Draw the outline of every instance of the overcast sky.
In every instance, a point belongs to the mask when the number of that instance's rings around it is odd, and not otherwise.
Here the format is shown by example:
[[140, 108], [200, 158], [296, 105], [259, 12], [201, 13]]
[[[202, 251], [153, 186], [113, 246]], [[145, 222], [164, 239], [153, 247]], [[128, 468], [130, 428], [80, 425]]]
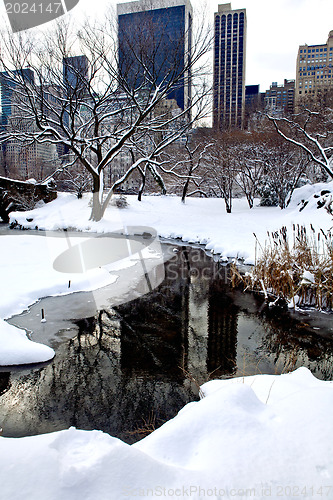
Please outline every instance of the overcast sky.
[[[232, 9], [246, 8], [247, 14], [247, 48], [246, 71], [246, 84], [260, 84], [260, 91], [265, 91], [273, 81], [283, 83], [284, 78], [295, 79], [296, 59], [299, 45], [306, 44], [319, 44], [326, 43], [329, 31], [333, 29], [333, 0], [232, 0]], [[102, 13], [110, 5], [116, 7], [117, 0], [80, 0], [79, 4], [72, 10], [72, 16], [79, 19], [83, 13], [93, 18]], [[222, 1], [207, 0], [208, 17], [213, 22], [213, 14], [217, 11], [218, 3], [227, 3]], [[194, 9], [200, 8], [205, 0], [191, 0]], [[2, 10], [4, 13], [4, 7], [2, 3]]]

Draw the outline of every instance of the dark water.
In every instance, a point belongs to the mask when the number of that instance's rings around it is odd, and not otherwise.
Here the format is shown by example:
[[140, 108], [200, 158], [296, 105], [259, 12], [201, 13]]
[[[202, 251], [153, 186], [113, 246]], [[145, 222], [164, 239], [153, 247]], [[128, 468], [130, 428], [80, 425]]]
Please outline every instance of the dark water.
[[[260, 298], [231, 289], [228, 284], [227, 268], [209, 257], [201, 249], [180, 247], [175, 254], [172, 247], [166, 246], [165, 280], [150, 293], [128, 302], [99, 310], [96, 314], [73, 320], [65, 312], [66, 299], [48, 299], [34, 306], [55, 310], [55, 316], [63, 315], [65, 323], [52, 323], [59, 332], [47, 338], [47, 343], [56, 349], [56, 358], [47, 366], [0, 372], [0, 424], [4, 436], [22, 436], [55, 431], [73, 426], [83, 429], [100, 429], [131, 443], [143, 437], [144, 433], [171, 418], [188, 402], [198, 398], [197, 386], [211, 378], [247, 375], [262, 373], [280, 373], [305, 365], [320, 379], [333, 379], [333, 333], [329, 315], [294, 315], [266, 310]], [[31, 335], [34, 340], [43, 339], [43, 330]], [[33, 307], [29, 314], [33, 316]]]

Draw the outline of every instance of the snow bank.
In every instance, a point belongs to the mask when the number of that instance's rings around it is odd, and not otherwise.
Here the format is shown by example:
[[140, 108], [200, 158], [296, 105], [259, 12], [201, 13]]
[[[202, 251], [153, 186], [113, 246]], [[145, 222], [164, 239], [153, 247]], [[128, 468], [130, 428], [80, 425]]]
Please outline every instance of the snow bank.
[[263, 245], [267, 237], [267, 231], [277, 231], [284, 225], [291, 228], [293, 224], [311, 224], [326, 231], [332, 224], [332, 219], [325, 210], [317, 210], [317, 202], [309, 204], [304, 211], [300, 211], [302, 201], [325, 189], [333, 191], [333, 182], [325, 184], [307, 185], [295, 191], [290, 205], [285, 211], [277, 207], [261, 207], [257, 206], [250, 210], [245, 198], [234, 199], [232, 213], [227, 215], [223, 199], [188, 198], [185, 204], [181, 203], [180, 198], [175, 196], [144, 196], [142, 202], [137, 201], [136, 196], [128, 196], [129, 207], [121, 210], [111, 206], [107, 210], [103, 220], [97, 223], [89, 220], [91, 195], [85, 195], [80, 201], [72, 194], [60, 193], [56, 200], [37, 209], [27, 212], [14, 212], [10, 214], [11, 222], [16, 222], [26, 228], [52, 230], [74, 227], [82, 231], [107, 232], [131, 225], [149, 226], [154, 228], [162, 238], [180, 238], [185, 242], [202, 244], [214, 254], [220, 254], [222, 259], [238, 257], [244, 259], [246, 263], [253, 264], [255, 257], [255, 243], [254, 232]]
[[0, 319], [0, 366], [5, 366], [21, 364], [27, 364], [44, 362], [48, 361], [54, 357], [55, 353], [50, 347], [29, 340], [24, 332]]
[[115, 500], [140, 497], [159, 498], [223, 499], [228, 498], [298, 498], [329, 499], [333, 498], [333, 421], [330, 417], [333, 409], [333, 383], [316, 380], [307, 369], [301, 368], [292, 373], [278, 376], [261, 375], [228, 380], [213, 381], [202, 386], [205, 396], [201, 401], [188, 404], [178, 415], [141, 441], [131, 446], [98, 431], [82, 431], [71, 429], [47, 435], [17, 439], [0, 438], [0, 466], [1, 498], [33, 500], [79, 500]]
[[304, 205], [307, 206], [307, 210], [311, 210], [316, 209], [319, 198], [324, 197], [328, 195], [328, 197], [333, 194], [333, 181], [326, 183], [306, 184], [300, 188], [296, 189], [293, 194], [290, 204], [290, 207], [295, 207], [302, 208]]
[[[91, 291], [111, 283], [116, 279], [103, 268], [99, 268], [80, 274], [73, 273], [72, 275], [55, 271], [53, 266], [55, 258], [68, 248], [67, 238], [60, 237], [28, 235], [25, 231], [12, 236], [10, 235], [1, 236], [1, 258], [0, 267], [1, 275], [0, 298], [0, 318], [4, 319], [20, 313], [30, 305], [42, 297], [68, 294], [78, 291]], [[71, 244], [75, 246], [75, 238], [71, 238]], [[80, 242], [85, 241], [81, 237]]]

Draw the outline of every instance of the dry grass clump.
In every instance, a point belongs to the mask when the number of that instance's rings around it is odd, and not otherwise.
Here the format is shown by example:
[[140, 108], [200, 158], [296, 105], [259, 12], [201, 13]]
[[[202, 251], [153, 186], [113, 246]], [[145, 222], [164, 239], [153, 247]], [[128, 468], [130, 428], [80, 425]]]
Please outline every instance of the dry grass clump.
[[312, 226], [307, 230], [305, 226], [293, 225], [292, 236], [288, 235], [287, 228], [283, 227], [280, 231], [269, 233], [264, 247], [261, 246], [256, 236], [256, 259], [252, 272], [241, 275], [234, 264], [231, 271], [231, 282], [234, 287], [241, 282], [245, 286], [245, 290], [259, 291], [264, 294], [267, 300], [275, 300], [284, 299], [293, 307], [298, 306], [302, 307], [309, 306], [329, 310], [333, 310], [333, 240], [331, 231], [325, 232], [321, 229], [317, 232]]

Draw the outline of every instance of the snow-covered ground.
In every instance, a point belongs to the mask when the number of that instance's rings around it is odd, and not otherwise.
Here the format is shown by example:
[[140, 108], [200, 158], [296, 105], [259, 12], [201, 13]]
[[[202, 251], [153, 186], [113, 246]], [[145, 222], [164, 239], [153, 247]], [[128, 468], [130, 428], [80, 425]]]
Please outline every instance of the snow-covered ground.
[[[267, 230], [280, 229], [283, 225], [291, 227], [293, 223], [306, 224], [312, 223], [318, 228], [327, 229], [332, 226], [332, 219], [325, 210], [317, 210], [318, 198], [313, 197], [324, 190], [333, 192], [333, 182], [313, 185], [306, 185], [295, 191], [292, 201], [287, 209], [283, 210], [276, 207], [261, 207], [257, 206], [250, 210], [245, 199], [234, 199], [232, 213], [226, 213], [223, 199], [187, 198], [185, 204], [181, 203], [179, 198], [174, 196], [146, 196], [141, 203], [133, 196], [127, 197], [130, 206], [124, 209], [118, 209], [112, 206], [109, 207], [102, 221], [97, 223], [89, 221], [90, 211], [90, 195], [85, 195], [80, 201], [72, 194], [60, 194], [57, 200], [36, 210], [22, 213], [12, 213], [10, 219], [17, 222], [23, 227], [33, 229], [54, 230], [66, 228], [74, 228], [84, 231], [107, 232], [128, 226], [149, 226], [155, 228], [160, 236], [166, 238], [181, 238], [184, 242], [204, 244], [207, 249], [224, 257], [243, 257], [246, 263], [254, 263], [255, 243], [253, 233], [264, 243]], [[299, 211], [301, 199], [309, 201], [304, 210]], [[327, 199], [333, 194], [326, 194]]]
[[[333, 383], [317, 380], [303, 367], [292, 374], [277, 376], [260, 375], [227, 381], [212, 381], [203, 386], [204, 398], [199, 402], [189, 404], [176, 417], [139, 443], [131, 446], [100, 432], [71, 429], [53, 434], [18, 439], [0, 438], [0, 499], [99, 500], [145, 497], [158, 498], [321, 498], [333, 499]], [[145, 197], [141, 203], [133, 197], [128, 197], [129, 207], [121, 210], [111, 206], [100, 223], [89, 222], [89, 197], [78, 200], [72, 195], [61, 194], [58, 199], [31, 212], [11, 214], [11, 219], [25, 227], [51, 230], [75, 228], [87, 232], [110, 232], [128, 226], [151, 226], [164, 238], [181, 238], [186, 242], [200, 243], [223, 258], [239, 256], [249, 263], [254, 261], [255, 242], [253, 232], [264, 243], [267, 232], [296, 224], [311, 224], [326, 231], [332, 226], [332, 219], [325, 210], [317, 208], [317, 193], [327, 189], [333, 191], [333, 183], [314, 186], [306, 186], [296, 191], [291, 205], [285, 210], [256, 207], [250, 211], [244, 199], [234, 200], [233, 214], [226, 214], [223, 201], [219, 199], [188, 199], [184, 206], [177, 197]], [[0, 365], [49, 360], [54, 354], [50, 348], [33, 343], [3, 320], [23, 310], [43, 296], [95, 289], [109, 282], [112, 277], [102, 266], [76, 277], [69, 288], [67, 274], [56, 272], [51, 261], [63, 251], [66, 239], [51, 235], [45, 238], [24, 232], [1, 236], [0, 289]], [[309, 201], [300, 213], [298, 202]]]
[[307, 369], [301, 368], [294, 372], [278, 376], [262, 375], [221, 381], [210, 381], [202, 387], [205, 397], [184, 407], [177, 416], [145, 438], [132, 446], [99, 431], [83, 431], [72, 428], [51, 434], [17, 439], [0, 438], [0, 499], [6, 500], [116, 500], [140, 498], [243, 499], [284, 498], [333, 499], [333, 383], [316, 380]]

